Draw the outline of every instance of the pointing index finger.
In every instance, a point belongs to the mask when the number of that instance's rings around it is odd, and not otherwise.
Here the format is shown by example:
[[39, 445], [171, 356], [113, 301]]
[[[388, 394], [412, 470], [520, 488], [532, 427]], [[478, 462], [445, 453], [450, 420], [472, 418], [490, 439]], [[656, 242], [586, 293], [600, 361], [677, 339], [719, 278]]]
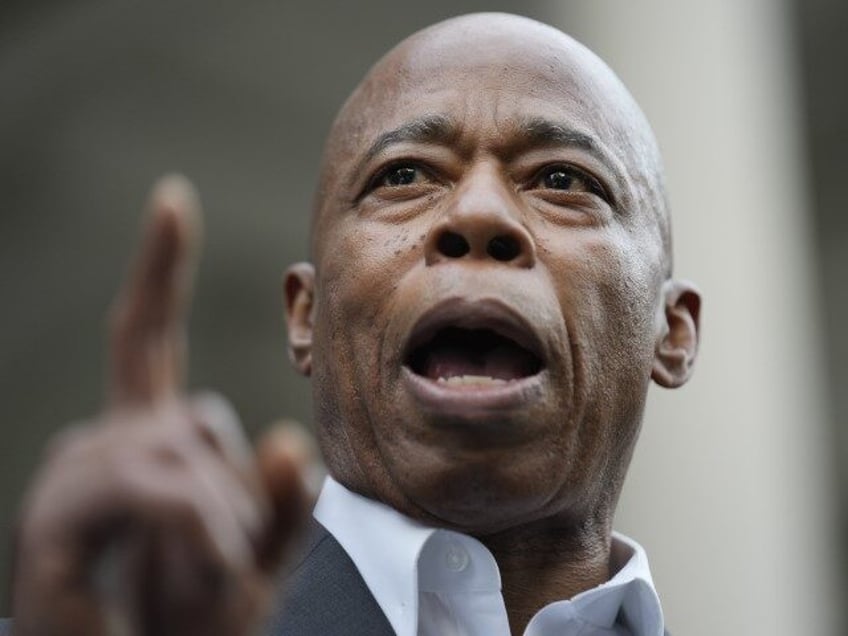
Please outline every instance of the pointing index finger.
[[191, 293], [195, 256], [199, 244], [201, 214], [197, 194], [188, 180], [180, 176], [169, 176], [158, 180], [151, 193], [146, 228], [134, 262], [114, 304], [110, 317], [110, 362], [109, 395], [111, 406], [116, 408], [150, 406], [174, 397], [182, 385], [187, 350], [186, 321]]

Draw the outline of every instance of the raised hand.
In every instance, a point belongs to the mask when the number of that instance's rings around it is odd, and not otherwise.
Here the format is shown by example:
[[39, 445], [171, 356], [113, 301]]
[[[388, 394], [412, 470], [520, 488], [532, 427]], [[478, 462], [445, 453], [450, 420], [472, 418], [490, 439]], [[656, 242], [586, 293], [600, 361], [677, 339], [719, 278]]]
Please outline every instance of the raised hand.
[[161, 179], [152, 193], [146, 231], [133, 267], [111, 313], [110, 372], [104, 411], [93, 423], [64, 432], [53, 443], [24, 503], [16, 549], [13, 588], [14, 632], [17, 636], [206, 635], [249, 635], [260, 623], [272, 589], [272, 578], [281, 552], [306, 511], [296, 452], [281, 434], [268, 435], [255, 455], [244, 437], [233, 409], [216, 394], [185, 397], [183, 390], [187, 347], [186, 324], [194, 265], [200, 238], [200, 209], [193, 188], [179, 176]]

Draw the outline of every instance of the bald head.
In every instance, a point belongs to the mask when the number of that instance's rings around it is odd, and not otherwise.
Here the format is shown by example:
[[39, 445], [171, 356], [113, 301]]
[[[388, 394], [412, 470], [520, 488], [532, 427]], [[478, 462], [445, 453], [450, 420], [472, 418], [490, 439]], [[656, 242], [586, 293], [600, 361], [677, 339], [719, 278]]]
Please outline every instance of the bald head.
[[[639, 106], [611, 69], [595, 54], [562, 31], [528, 18], [502, 13], [477, 13], [449, 19], [410, 35], [376, 63], [344, 104], [332, 126], [325, 147], [313, 217], [313, 253], [320, 249], [322, 211], [333, 204], [339, 178], [339, 160], [362, 151], [363, 147], [373, 143], [380, 132], [401, 126], [410, 109], [430, 116], [431, 121], [453, 122], [467, 113], [444, 112], [444, 108], [427, 110], [426, 104], [445, 92], [469, 90], [471, 85], [466, 78], [488, 78], [483, 88], [497, 101], [498, 90], [525, 94], [529, 99], [548, 100], [553, 123], [563, 129], [577, 128], [605, 151], [630, 185], [621, 203], [642, 215], [644, 222], [652, 226], [660, 247], [658, 254], [664, 274], [669, 277], [671, 269], [670, 223], [661, 158], [653, 132]], [[461, 134], [461, 126], [454, 126], [449, 132]], [[569, 116], [553, 115], [567, 109]], [[545, 134], [538, 126], [536, 133]]]

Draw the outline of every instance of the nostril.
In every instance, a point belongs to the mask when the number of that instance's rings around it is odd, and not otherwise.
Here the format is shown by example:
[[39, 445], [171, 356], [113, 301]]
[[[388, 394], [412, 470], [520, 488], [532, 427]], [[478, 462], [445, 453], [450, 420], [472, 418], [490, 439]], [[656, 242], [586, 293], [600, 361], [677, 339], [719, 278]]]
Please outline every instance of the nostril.
[[521, 250], [520, 243], [515, 237], [504, 235], [492, 238], [487, 245], [486, 252], [493, 258], [499, 261], [506, 262], [513, 260], [520, 254]]
[[465, 255], [470, 251], [470, 247], [466, 239], [459, 234], [453, 232], [447, 231], [440, 236], [437, 242], [437, 247], [440, 253], [451, 258], [459, 258]]

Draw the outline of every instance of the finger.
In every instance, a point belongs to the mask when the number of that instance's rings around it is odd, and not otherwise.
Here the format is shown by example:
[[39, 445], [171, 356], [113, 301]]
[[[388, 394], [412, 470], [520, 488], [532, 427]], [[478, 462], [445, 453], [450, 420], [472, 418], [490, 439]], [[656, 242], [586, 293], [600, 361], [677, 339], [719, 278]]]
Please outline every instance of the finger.
[[189, 182], [181, 176], [170, 176], [162, 179], [156, 184], [151, 195], [147, 225], [139, 250], [126, 282], [120, 291], [111, 316], [111, 359], [110, 400], [113, 407], [128, 407], [149, 406], [174, 397], [183, 380], [187, 344], [185, 323], [190, 297], [195, 252], [199, 242], [200, 226], [200, 211], [197, 195]]
[[147, 590], [146, 617], [156, 619], [141, 633], [160, 634], [226, 634], [245, 633], [244, 629], [233, 627], [250, 623], [262, 599], [261, 590], [263, 578], [256, 578], [256, 542], [262, 531], [266, 515], [261, 513], [259, 503], [232, 468], [207, 446], [195, 443], [183, 449], [182, 461], [158, 463], [159, 471], [146, 470], [137, 476], [141, 480], [135, 492], [145, 492], [151, 501], [143, 502], [146, 510], [150, 508], [158, 522], [147, 525], [158, 527], [148, 562], [154, 569], [147, 572], [142, 588]]
[[[229, 474], [211, 472], [191, 460], [182, 466], [163, 466], [157, 471], [142, 463], [120, 475], [123, 484], [121, 505], [134, 523], [126, 527], [126, 533], [117, 544], [117, 553], [101, 552], [98, 560], [107, 570], [114, 569], [109, 561], [117, 557], [117, 580], [107, 581], [111, 586], [98, 588], [98, 596], [106, 600], [110, 598], [109, 590], [118, 591], [118, 596], [112, 598], [116, 616], [124, 616], [126, 624], [132, 624], [134, 616], [141, 618], [146, 628], [131, 633], [160, 634], [211, 633], [205, 629], [195, 632], [164, 628], [186, 616], [193, 616], [195, 624], [202, 622], [204, 615], [217, 614], [221, 619], [227, 612], [225, 607], [241, 576], [252, 571], [254, 554], [246, 532], [226, 500], [232, 494], [247, 496]], [[132, 609], [140, 607], [144, 610], [139, 617]], [[145, 623], [152, 619], [156, 629]]]
[[253, 466], [253, 451], [249, 442], [245, 435], [238, 416], [235, 410], [228, 400], [219, 394], [209, 391], [205, 391], [192, 396], [189, 405], [192, 418], [199, 430], [204, 440], [230, 464], [243, 471], [250, 470]]
[[298, 422], [290, 419], [280, 419], [271, 424], [265, 434], [272, 447], [285, 447], [288, 455], [294, 462], [303, 484], [307, 496], [310, 502], [314, 503], [322, 486], [327, 473], [314, 435]]
[[227, 499], [239, 518], [244, 520], [246, 531], [255, 543], [260, 540], [269, 515], [269, 500], [259, 477], [252, 448], [242, 428], [236, 411], [224, 397], [212, 392], [205, 392], [194, 395], [188, 405], [192, 422], [205, 444], [199, 447], [198, 460], [203, 459], [210, 472], [227, 472], [241, 491], [232, 493]]
[[307, 462], [310, 455], [307, 449], [306, 438], [291, 426], [279, 425], [271, 428], [260, 440], [257, 450], [257, 460], [260, 476], [268, 494], [271, 507], [270, 521], [258, 549], [258, 565], [264, 571], [270, 574], [277, 568], [286, 548], [306, 521], [312, 501], [304, 485], [303, 474], [307, 469]]

